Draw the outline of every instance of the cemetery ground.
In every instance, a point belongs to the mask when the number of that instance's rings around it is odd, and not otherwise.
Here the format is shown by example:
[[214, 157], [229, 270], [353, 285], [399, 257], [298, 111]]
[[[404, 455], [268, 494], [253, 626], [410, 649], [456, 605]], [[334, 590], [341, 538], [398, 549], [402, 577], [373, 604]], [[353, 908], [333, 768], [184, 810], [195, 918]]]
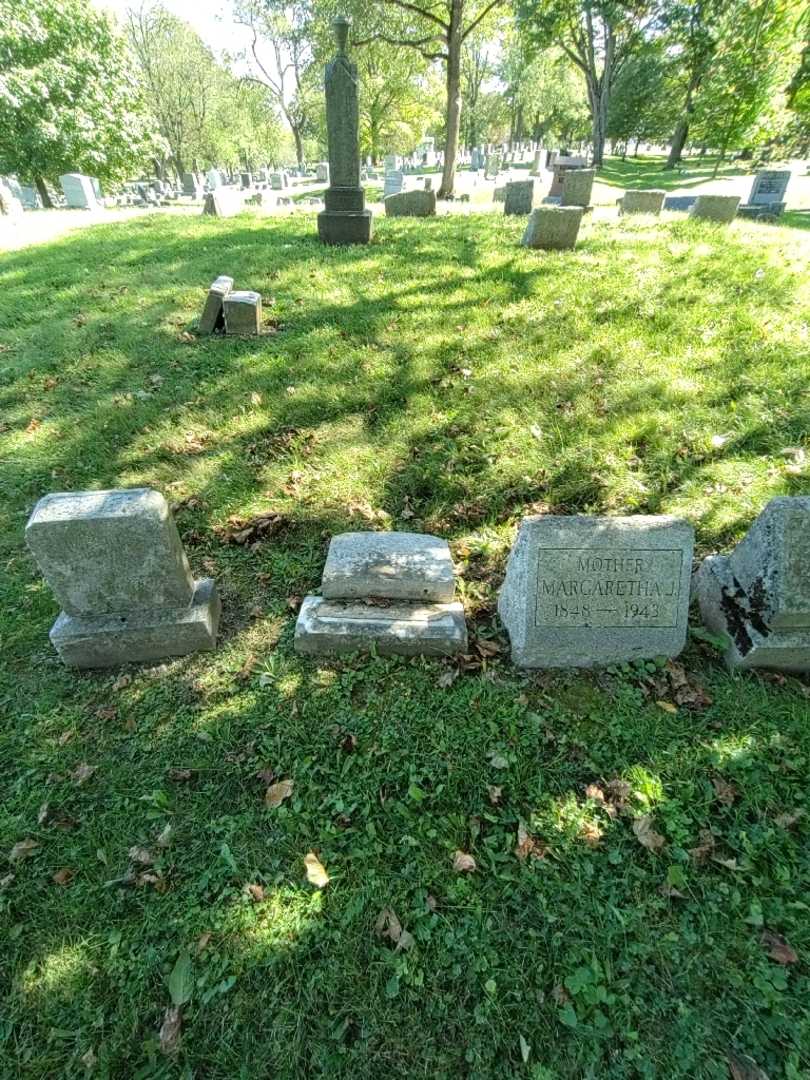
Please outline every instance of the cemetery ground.
[[[330, 250], [317, 243], [314, 216], [218, 219], [154, 214], [0, 257], [0, 686], [2, 1006], [1, 1076], [412, 1077], [714, 1077], [763, 1075], [798, 1080], [810, 1071], [810, 799], [810, 684], [794, 677], [726, 673], [713, 643], [696, 630], [679, 661], [598, 672], [517, 673], [495, 615], [496, 592], [518, 521], [528, 512], [677, 513], [695, 524], [699, 556], [732, 546], [772, 495], [808, 492], [810, 237], [800, 230], [740, 221], [725, 229], [683, 218], [585, 220], [575, 253], [541, 254], [518, 247], [525, 221], [487, 214], [412, 221], [377, 218], [372, 246]], [[149, 484], [172, 501], [195, 575], [216, 577], [225, 607], [219, 649], [148, 668], [78, 674], [60, 666], [46, 636], [58, 609], [21, 540], [29, 510], [46, 491]], [[330, 534], [374, 527], [434, 532], [451, 540], [472, 640], [461, 663], [369, 657], [316, 663], [291, 651], [296, 605], [318, 583]], [[198, 338], [193, 330], [209, 283], [222, 272], [264, 295], [266, 332], [261, 338]]]

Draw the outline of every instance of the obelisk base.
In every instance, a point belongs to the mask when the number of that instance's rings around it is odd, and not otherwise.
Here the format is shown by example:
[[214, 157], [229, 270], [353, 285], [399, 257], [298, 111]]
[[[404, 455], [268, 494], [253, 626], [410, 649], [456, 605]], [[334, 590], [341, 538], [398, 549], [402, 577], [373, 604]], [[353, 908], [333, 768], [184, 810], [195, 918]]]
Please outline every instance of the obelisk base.
[[335, 245], [366, 244], [370, 242], [372, 235], [372, 212], [367, 209], [359, 211], [347, 211], [325, 210], [318, 214], [318, 231], [320, 240], [326, 244]]

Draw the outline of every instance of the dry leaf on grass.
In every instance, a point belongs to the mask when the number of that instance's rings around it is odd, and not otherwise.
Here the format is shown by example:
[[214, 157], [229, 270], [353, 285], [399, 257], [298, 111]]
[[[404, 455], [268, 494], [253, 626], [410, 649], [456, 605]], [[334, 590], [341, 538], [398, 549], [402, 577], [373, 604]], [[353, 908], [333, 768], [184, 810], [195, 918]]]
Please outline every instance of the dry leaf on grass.
[[263, 886], [259, 884], [253, 883], [245, 886], [245, 893], [255, 902], [262, 902], [265, 897], [265, 891]]
[[805, 811], [801, 808], [791, 813], [785, 813], [777, 816], [774, 820], [775, 824], [781, 828], [788, 829], [797, 823], [804, 815]]
[[473, 856], [458, 849], [454, 855], [453, 868], [457, 873], [468, 872], [474, 872], [477, 867], [476, 862]]
[[74, 877], [75, 877], [76, 871], [68, 867], [64, 867], [56, 871], [52, 876], [52, 881], [56, 884], [63, 886], [68, 886]]
[[758, 1066], [754, 1059], [747, 1055], [731, 1050], [728, 1057], [728, 1067], [733, 1080], [769, 1080], [768, 1074]]
[[520, 861], [524, 861], [530, 856], [537, 859], [545, 857], [545, 847], [542, 843], [529, 833], [524, 824], [520, 821], [517, 831], [517, 842], [514, 853]]
[[713, 852], [715, 845], [714, 837], [710, 830], [704, 829], [699, 832], [699, 845], [689, 850], [690, 857], [699, 863], [704, 862]]
[[319, 888], [324, 888], [330, 880], [329, 876], [324, 867], [314, 852], [309, 852], [304, 858], [307, 880], [312, 884]]
[[639, 842], [646, 848], [651, 851], [658, 851], [665, 845], [665, 838], [652, 828], [652, 820], [649, 815], [645, 815], [634, 820], [632, 824], [633, 831]]
[[736, 787], [725, 780], [721, 777], [717, 776], [712, 778], [712, 783], [714, 787], [717, 800], [722, 804], [726, 806], [731, 806], [738, 795], [738, 791]]
[[487, 789], [488, 791], [488, 796], [490, 803], [494, 806], [500, 805], [502, 800], [502, 786], [493, 785], [489, 785]]
[[285, 800], [291, 796], [293, 789], [293, 781], [289, 779], [285, 779], [268, 787], [265, 794], [265, 805], [269, 808], [278, 808]]
[[375, 931], [379, 937], [388, 938], [396, 947], [396, 951], [409, 949], [414, 943], [414, 938], [408, 931], [403, 928], [399, 919], [392, 908], [384, 908], [380, 913], [375, 924]]
[[677, 706], [670, 702], [662, 700], [657, 700], [656, 704], [659, 708], [668, 713], [673, 714], [677, 714]]
[[40, 846], [39, 842], [29, 838], [15, 844], [11, 850], [8, 857], [10, 862], [19, 862], [26, 858], [30, 857], [34, 850]]
[[68, 774], [80, 786], [86, 782], [97, 770], [97, 766], [90, 765], [85, 762], [83, 762]]
[[784, 965], [790, 965], [798, 962], [798, 955], [785, 938], [777, 933], [764, 929], [761, 936], [761, 942], [769, 957]]
[[578, 833], [579, 838], [583, 840], [590, 847], [597, 847], [601, 842], [603, 831], [599, 825], [594, 821], [586, 820], [581, 823]]
[[174, 1055], [178, 1051], [182, 1022], [182, 1006], [172, 1005], [166, 1009], [159, 1033], [160, 1047], [163, 1054], [169, 1056]]
[[128, 856], [131, 861], [140, 865], [148, 867], [154, 863], [154, 858], [151, 852], [144, 846], [135, 845], [129, 849]]

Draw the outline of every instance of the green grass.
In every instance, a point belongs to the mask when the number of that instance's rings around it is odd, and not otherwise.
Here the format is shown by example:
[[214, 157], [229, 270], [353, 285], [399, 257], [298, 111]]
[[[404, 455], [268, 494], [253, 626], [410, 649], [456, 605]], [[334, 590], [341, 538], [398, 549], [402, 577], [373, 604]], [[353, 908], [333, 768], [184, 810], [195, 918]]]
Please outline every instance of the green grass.
[[[714, 178], [715, 157], [708, 155], [704, 158], [696, 157], [686, 158], [682, 164], [674, 169], [664, 169], [666, 158], [658, 156], [629, 156], [624, 160], [618, 157], [610, 157], [599, 171], [598, 178], [600, 182], [626, 189], [643, 189], [651, 187], [669, 191], [676, 189], [696, 187]], [[717, 179], [751, 174], [750, 163], [740, 162], [729, 162], [718, 168]]]
[[[379, 218], [371, 247], [333, 251], [317, 244], [313, 214], [270, 220], [248, 214], [229, 220], [155, 215], [0, 257], [0, 852], [30, 837], [40, 846], [0, 875], [0, 1076], [81, 1076], [90, 1051], [102, 1077], [138, 1077], [725, 1078], [730, 1048], [752, 1055], [773, 1079], [798, 1080], [810, 1071], [810, 799], [810, 704], [806, 682], [726, 674], [710, 647], [694, 639], [681, 659], [714, 699], [705, 709], [661, 709], [672, 697], [657, 670], [519, 675], [501, 654], [454, 673], [452, 664], [377, 658], [318, 665], [292, 654], [293, 598], [317, 587], [329, 535], [367, 526], [438, 531], [452, 541], [473, 641], [503, 642], [493, 603], [517, 521], [528, 511], [685, 514], [696, 526], [700, 554], [733, 544], [772, 495], [808, 492], [800, 454], [810, 426], [809, 239], [800, 231], [740, 222], [725, 230], [689, 220], [586, 222], [577, 252], [544, 256], [518, 246], [523, 222], [489, 214], [414, 221]], [[127, 673], [72, 673], [58, 664], [46, 636], [58, 608], [21, 541], [32, 505], [48, 490], [150, 484], [184, 507], [177, 517], [195, 573], [217, 577], [225, 606], [218, 652]], [[196, 339], [192, 333], [208, 282], [221, 272], [264, 294], [269, 333], [260, 339]], [[157, 1041], [173, 967], [188, 948], [194, 977], [178, 1054], [165, 1058]], [[223, 539], [229, 516], [279, 512], [280, 532], [249, 551]], [[612, 819], [584, 789], [620, 777], [632, 788], [627, 812]], [[415, 941], [400, 952], [374, 931], [381, 910], [391, 907]], [[156, 881], [124, 886], [130, 848], [151, 848]], [[762, 927], [787, 937], [800, 963], [780, 966], [761, 947]], [[264, 808], [265, 770], [294, 781], [294, 795], [276, 810]], [[667, 843], [656, 855], [635, 840], [630, 819], [646, 812]], [[323, 892], [306, 883], [303, 858], [314, 850], [332, 877]], [[522, 824], [546, 855], [522, 862], [513, 854]], [[475, 874], [453, 872], [456, 849], [474, 854]], [[702, 830], [712, 830], [715, 858], [697, 859]], [[717, 801], [715, 779], [734, 785], [733, 802]], [[84, 762], [97, 769], [83, 784], [70, 775]], [[67, 886], [51, 880], [62, 867], [76, 872]]]

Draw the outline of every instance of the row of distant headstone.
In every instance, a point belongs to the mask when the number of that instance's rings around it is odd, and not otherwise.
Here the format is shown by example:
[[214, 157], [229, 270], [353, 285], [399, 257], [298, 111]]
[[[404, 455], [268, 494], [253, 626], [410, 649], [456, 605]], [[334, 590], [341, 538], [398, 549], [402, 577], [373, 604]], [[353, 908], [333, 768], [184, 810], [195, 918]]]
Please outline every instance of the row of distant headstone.
[[[730, 667], [810, 671], [810, 497], [778, 497], [769, 502], [740, 544], [728, 555], [709, 556], [692, 573], [693, 529], [686, 521], [668, 516], [592, 517], [534, 516], [522, 520], [508, 563], [497, 609], [510, 638], [513, 663], [522, 668], [588, 668], [677, 655], [686, 643], [690, 596], [696, 599], [704, 625], [722, 638]], [[216, 648], [221, 603], [213, 579], [194, 580], [168, 505], [159, 492], [142, 488], [50, 494], [39, 500], [26, 526], [26, 541], [62, 609], [49, 635], [60, 656], [70, 667], [91, 668], [157, 660]], [[318, 593], [304, 598], [295, 627], [294, 646], [302, 654], [327, 657], [371, 650], [381, 654], [453, 656], [467, 652], [468, 640], [463, 606], [456, 598], [456, 575], [447, 541], [436, 536], [396, 532], [352, 532], [331, 539]]]

